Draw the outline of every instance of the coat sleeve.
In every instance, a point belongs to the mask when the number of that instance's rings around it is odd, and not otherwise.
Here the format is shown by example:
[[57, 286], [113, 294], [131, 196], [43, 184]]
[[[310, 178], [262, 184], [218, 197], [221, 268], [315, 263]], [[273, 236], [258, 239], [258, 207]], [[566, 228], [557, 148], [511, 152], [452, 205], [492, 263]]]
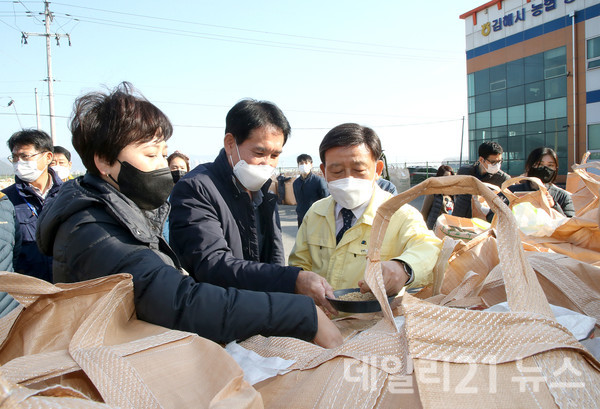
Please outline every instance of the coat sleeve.
[[316, 334], [317, 326], [316, 308], [311, 298], [302, 295], [275, 293], [265, 293], [218, 287], [207, 283], [198, 283], [191, 277], [185, 275], [164, 260], [165, 255], [138, 242], [125, 231], [107, 223], [96, 221], [92, 223], [82, 224], [70, 231], [67, 247], [62, 250], [68, 257], [67, 267], [69, 271], [95, 276], [129, 272], [133, 277], [135, 306], [138, 317], [143, 320], [169, 328], [193, 332], [216, 342], [225, 343], [235, 340], [241, 340], [257, 334], [268, 336], [289, 336], [311, 341]]
[[225, 236], [224, 223], [235, 223], [235, 220], [228, 220], [231, 216], [223, 213], [204, 186], [187, 178], [177, 183], [170, 198], [172, 207], [169, 219], [170, 244], [177, 254], [184, 267], [197, 281], [210, 283], [224, 287], [232, 287], [257, 291], [294, 292], [296, 280], [300, 269], [296, 268], [245, 260], [234, 256], [232, 249]]
[[309, 249], [307, 239], [307, 227], [310, 222], [311, 224], [310, 214], [310, 210], [298, 230], [295, 243], [288, 260], [289, 265], [301, 268], [302, 270], [309, 271], [313, 271], [313, 267], [312, 258]]
[[573, 202], [572, 197], [570, 193], [560, 189], [561, 196], [559, 200], [555, 200], [565, 216], [570, 218], [575, 216], [575, 211]]
[[432, 283], [432, 271], [437, 261], [441, 248], [441, 241], [428, 229], [419, 211], [410, 205], [404, 205], [397, 213], [390, 223], [388, 229], [393, 228], [400, 233], [397, 238], [398, 242], [398, 246], [402, 249], [402, 253], [393, 258], [406, 262], [413, 269], [414, 275], [414, 280], [410, 287], [421, 287]]

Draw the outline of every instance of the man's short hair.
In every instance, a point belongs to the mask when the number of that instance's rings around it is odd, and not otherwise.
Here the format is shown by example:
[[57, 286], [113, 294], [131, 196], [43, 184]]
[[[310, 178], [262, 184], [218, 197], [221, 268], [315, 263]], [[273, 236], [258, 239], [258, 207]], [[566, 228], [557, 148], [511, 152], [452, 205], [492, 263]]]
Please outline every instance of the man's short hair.
[[272, 126], [277, 128], [284, 134], [284, 146], [291, 132], [291, 128], [287, 119], [283, 113], [274, 103], [267, 101], [259, 101], [252, 99], [243, 99], [233, 106], [228, 113], [226, 117], [226, 124], [225, 133], [229, 133], [233, 135], [236, 141], [237, 145], [241, 145], [248, 137], [251, 131], [255, 129], [267, 126]]
[[27, 145], [33, 145], [38, 152], [54, 152], [54, 148], [51, 137], [46, 132], [35, 129], [24, 129], [14, 133], [7, 142], [7, 144], [11, 152], [12, 152], [15, 147], [19, 147]]
[[71, 155], [70, 151], [65, 148], [61, 146], [54, 146], [54, 154], [63, 154], [69, 163], [70, 161], [71, 163]]
[[319, 151], [321, 162], [325, 165], [325, 155], [326, 151], [332, 148], [339, 147], [358, 146], [364, 143], [370, 151], [375, 161], [380, 160], [382, 153], [382, 149], [380, 139], [373, 129], [354, 123], [346, 123], [337, 126], [330, 130], [325, 136], [319, 147]]
[[312, 157], [310, 155], [306, 154], [302, 154], [297, 157], [297, 162], [298, 164], [302, 162], [308, 162], [313, 163]]
[[87, 170], [92, 174], [99, 175], [94, 159], [95, 155], [107, 161], [110, 166], [115, 163], [120, 152], [127, 146], [134, 143], [144, 143], [152, 141], [157, 136], [167, 141], [171, 136], [173, 129], [167, 116], [138, 92], [127, 82], [122, 82], [111, 93], [93, 92], [79, 97], [75, 102], [70, 127], [72, 134], [72, 143]]
[[490, 155], [496, 155], [501, 154], [503, 153], [503, 149], [499, 143], [491, 141], [485, 141], [480, 145], [478, 150], [479, 156], [485, 158], [483, 159], [487, 159]]

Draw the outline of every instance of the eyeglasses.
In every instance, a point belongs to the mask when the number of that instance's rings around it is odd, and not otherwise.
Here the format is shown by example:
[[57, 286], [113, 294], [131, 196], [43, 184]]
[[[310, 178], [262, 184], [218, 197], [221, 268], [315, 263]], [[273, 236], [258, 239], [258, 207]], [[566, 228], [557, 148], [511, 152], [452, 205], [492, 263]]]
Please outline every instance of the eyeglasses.
[[484, 160], [493, 166], [497, 164], [501, 164], [503, 161], [502, 159], [495, 161], [490, 161], [487, 159]]
[[31, 154], [16, 154], [8, 156], [7, 158], [11, 163], [15, 163], [19, 161], [19, 160], [28, 161], [33, 160], [32, 158], [45, 152], [37, 152], [39, 153]]

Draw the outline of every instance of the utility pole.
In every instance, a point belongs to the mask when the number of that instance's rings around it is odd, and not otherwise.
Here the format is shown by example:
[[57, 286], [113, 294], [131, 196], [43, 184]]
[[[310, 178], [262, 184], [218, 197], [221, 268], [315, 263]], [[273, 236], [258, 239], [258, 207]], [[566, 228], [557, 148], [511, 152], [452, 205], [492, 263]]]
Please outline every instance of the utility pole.
[[55, 122], [54, 105], [53, 82], [54, 81], [52, 73], [51, 54], [51, 35], [56, 39], [57, 45], [60, 45], [59, 41], [61, 37], [65, 37], [68, 39], [69, 47], [71, 45], [70, 36], [69, 34], [50, 33], [50, 24], [53, 19], [53, 15], [50, 11], [48, 1], [44, 1], [45, 7], [44, 15], [45, 33], [34, 33], [22, 32], [22, 43], [27, 45], [27, 38], [30, 36], [39, 36], [46, 37], [47, 70], [48, 75], [46, 80], [48, 85], [49, 108], [51, 131], [51, 135], [53, 144], [56, 144]]

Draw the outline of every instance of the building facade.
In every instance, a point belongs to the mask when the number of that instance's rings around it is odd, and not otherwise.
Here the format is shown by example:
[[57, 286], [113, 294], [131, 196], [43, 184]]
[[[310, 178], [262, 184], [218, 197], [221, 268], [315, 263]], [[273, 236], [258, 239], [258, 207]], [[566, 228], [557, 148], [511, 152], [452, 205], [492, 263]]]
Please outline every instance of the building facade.
[[557, 152], [559, 159], [559, 182], [564, 182], [571, 165], [580, 162], [583, 154], [590, 150], [592, 159], [600, 160], [600, 0], [493, 0], [460, 16], [465, 21], [468, 95], [469, 156], [471, 161], [478, 160], [477, 148], [485, 140], [499, 141], [505, 151], [503, 169], [514, 177], [523, 173], [525, 161], [530, 151], [539, 146], [549, 146]]

